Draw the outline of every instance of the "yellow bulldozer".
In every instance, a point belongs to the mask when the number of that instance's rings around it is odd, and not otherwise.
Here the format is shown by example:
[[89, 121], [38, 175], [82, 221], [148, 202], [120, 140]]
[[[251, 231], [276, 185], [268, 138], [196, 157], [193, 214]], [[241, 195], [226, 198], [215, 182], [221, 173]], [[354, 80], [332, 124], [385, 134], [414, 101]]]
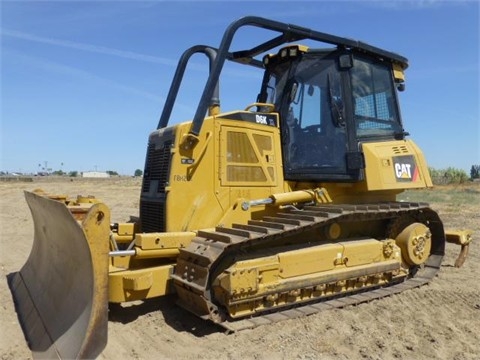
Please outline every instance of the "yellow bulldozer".
[[[124, 223], [111, 222], [109, 208], [93, 196], [79, 196], [74, 199], [38, 191], [24, 193], [34, 220], [35, 237], [32, 251], [25, 265], [9, 281], [24, 334], [35, 358], [95, 358], [107, 344], [108, 305], [170, 295], [183, 308], [232, 332], [334, 308], [370, 301], [429, 283], [441, 266], [446, 240], [463, 246], [457, 263], [459, 267], [465, 258], [471, 238], [471, 231], [445, 232], [441, 219], [426, 203], [398, 202], [397, 197], [403, 190], [433, 187], [424, 156], [403, 128], [397, 92], [404, 90], [407, 58], [362, 42], [250, 15], [233, 22], [225, 32], [218, 48], [200, 45], [189, 48], [181, 55], [157, 128], [149, 136], [140, 199], [139, 215]], [[239, 110], [221, 112], [219, 79], [226, 62], [235, 62], [263, 72], [258, 94]], [[209, 74], [192, 120], [170, 125], [172, 112], [188, 62], [194, 54], [204, 54], [209, 60]], [[236, 31], [245, 27], [261, 29], [269, 38], [244, 50], [230, 50]]]

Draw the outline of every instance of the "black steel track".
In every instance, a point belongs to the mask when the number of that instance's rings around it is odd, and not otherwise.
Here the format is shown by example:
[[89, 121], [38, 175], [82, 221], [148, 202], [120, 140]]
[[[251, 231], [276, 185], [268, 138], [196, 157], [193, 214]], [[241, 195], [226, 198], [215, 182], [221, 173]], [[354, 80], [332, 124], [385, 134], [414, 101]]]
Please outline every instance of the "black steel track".
[[[212, 320], [228, 330], [233, 332], [287, 319], [313, 314], [325, 309], [340, 308], [350, 305], [354, 305], [391, 295], [426, 284], [435, 276], [439, 269], [444, 255], [445, 237], [442, 223], [437, 214], [424, 203], [391, 202], [387, 203], [352, 205], [332, 204], [306, 207], [302, 210], [282, 211], [273, 216], [267, 216], [260, 220], [251, 220], [246, 224], [234, 224], [231, 228], [219, 227], [211, 231], [199, 231], [197, 236], [188, 247], [180, 251], [175, 272], [172, 276], [179, 296], [179, 304], [203, 318]], [[284, 237], [301, 234], [330, 224], [357, 221], [364, 222], [386, 220], [391, 224], [406, 218], [426, 224], [432, 233], [432, 246], [431, 253], [426, 263], [406, 280], [375, 288], [362, 289], [324, 299], [317, 299], [307, 303], [297, 304], [269, 313], [264, 313], [244, 319], [234, 320], [225, 315], [225, 311], [212, 300], [210, 287], [214, 278], [229, 265], [227, 258], [233, 259], [239, 252], [244, 256], [254, 252], [261, 245], [275, 246]], [[304, 246], [316, 246], [315, 242]], [[386, 235], [390, 229], [385, 229]]]

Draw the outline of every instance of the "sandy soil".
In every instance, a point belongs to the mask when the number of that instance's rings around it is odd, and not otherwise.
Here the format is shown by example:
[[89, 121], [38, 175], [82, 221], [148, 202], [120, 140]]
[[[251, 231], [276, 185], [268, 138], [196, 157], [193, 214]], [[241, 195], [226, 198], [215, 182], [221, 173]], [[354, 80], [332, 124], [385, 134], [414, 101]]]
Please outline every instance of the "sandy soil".
[[[469, 258], [461, 269], [453, 267], [459, 247], [447, 243], [446, 255], [440, 273], [429, 285], [391, 297], [343, 309], [326, 311], [314, 315], [228, 335], [209, 323], [200, 320], [180, 309], [168, 298], [147, 301], [139, 305], [111, 312], [109, 320], [109, 343], [98, 359], [108, 360], [127, 359], [396, 359], [480, 359], [480, 230], [480, 185], [468, 190], [470, 205], [462, 206], [454, 202], [430, 201], [433, 208], [439, 212], [447, 228], [473, 228], [475, 240], [470, 249]], [[85, 181], [81, 179], [49, 181], [40, 178], [33, 183], [0, 183], [1, 214], [0, 265], [1, 269], [0, 290], [1, 315], [0, 334], [0, 359], [30, 359], [31, 355], [18, 322], [7, 281], [7, 275], [19, 270], [28, 257], [32, 243], [33, 227], [29, 211], [23, 196], [23, 190], [32, 190], [39, 187], [53, 193], [65, 193], [71, 196], [94, 194], [112, 208], [112, 220], [125, 221], [131, 215], [138, 215], [139, 181], [134, 179]]]

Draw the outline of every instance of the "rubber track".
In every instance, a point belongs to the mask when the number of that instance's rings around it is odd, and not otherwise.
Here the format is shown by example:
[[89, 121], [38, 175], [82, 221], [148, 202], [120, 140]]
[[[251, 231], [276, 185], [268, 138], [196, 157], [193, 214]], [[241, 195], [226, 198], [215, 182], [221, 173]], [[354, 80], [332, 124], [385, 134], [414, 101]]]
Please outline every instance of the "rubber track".
[[296, 305], [270, 313], [256, 315], [248, 318], [236, 320], [220, 320], [213, 314], [208, 315], [196, 314], [205, 318], [209, 318], [230, 332], [254, 328], [258, 326], [318, 313], [323, 310], [354, 305], [392, 295], [427, 284], [438, 272], [443, 258], [445, 238], [442, 224], [437, 214], [424, 203], [391, 202], [387, 203], [352, 205], [331, 204], [316, 206], [308, 206], [303, 209], [279, 213], [274, 216], [265, 217], [261, 220], [252, 220], [245, 224], [233, 224], [232, 228], [217, 227], [214, 231], [200, 231], [189, 247], [181, 250], [177, 261], [176, 272], [172, 276], [178, 291], [180, 305], [191, 311], [192, 303], [201, 304], [205, 308], [212, 308], [209, 287], [214, 273], [218, 273], [216, 267], [224, 257], [238, 251], [245, 253], [252, 246], [265, 242], [274, 242], [281, 237], [297, 234], [335, 222], [366, 221], [385, 219], [396, 219], [412, 213], [414, 219], [428, 224], [433, 234], [432, 253], [423, 267], [412, 277], [403, 282], [371, 290], [360, 289], [345, 295], [337, 295], [327, 300], [320, 299], [316, 302]]

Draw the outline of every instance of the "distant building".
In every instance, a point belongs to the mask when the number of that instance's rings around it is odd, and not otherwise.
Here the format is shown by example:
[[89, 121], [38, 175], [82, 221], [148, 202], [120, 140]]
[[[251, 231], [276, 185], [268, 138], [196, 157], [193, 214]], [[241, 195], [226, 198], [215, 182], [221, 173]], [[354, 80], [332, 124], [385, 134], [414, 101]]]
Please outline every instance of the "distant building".
[[108, 178], [111, 176], [106, 172], [102, 172], [93, 171], [89, 172], [83, 172], [82, 175], [83, 178]]

